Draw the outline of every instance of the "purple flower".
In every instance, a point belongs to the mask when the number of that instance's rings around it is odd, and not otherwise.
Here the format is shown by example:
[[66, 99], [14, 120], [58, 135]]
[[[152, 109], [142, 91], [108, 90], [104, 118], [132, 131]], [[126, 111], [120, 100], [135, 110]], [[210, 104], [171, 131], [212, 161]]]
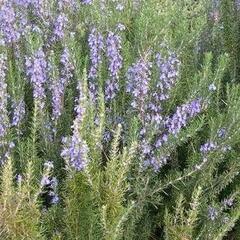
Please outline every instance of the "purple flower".
[[145, 159], [143, 165], [145, 167], [149, 167], [154, 168], [152, 169], [156, 172], [158, 172], [161, 167], [167, 164], [167, 163], [169, 156], [163, 156], [159, 157], [151, 155], [151, 156]]
[[90, 55], [91, 65], [88, 78], [89, 77], [91, 79], [96, 79], [99, 66], [101, 63], [101, 53], [103, 49], [104, 45], [103, 43], [103, 39], [102, 35], [98, 32], [97, 32], [96, 28], [93, 28], [90, 33], [88, 39], [88, 43], [90, 50]]
[[51, 203], [53, 204], [57, 204], [59, 201], [59, 196], [58, 195], [54, 193], [53, 197], [52, 195]]
[[213, 221], [217, 218], [218, 214], [218, 213], [217, 209], [211, 206], [209, 206], [208, 209], [208, 218], [212, 221]]
[[48, 176], [43, 176], [40, 183], [41, 184], [41, 188], [42, 187], [49, 185], [51, 182], [51, 181]]
[[114, 99], [117, 94], [118, 90], [119, 90], [119, 86], [118, 83], [112, 80], [108, 80], [106, 81], [105, 92], [105, 97], [107, 101], [110, 100]]
[[109, 63], [109, 64], [108, 68], [111, 79], [118, 79], [119, 77], [119, 72], [122, 67], [122, 61], [123, 61], [122, 57], [120, 53], [121, 47], [121, 40], [120, 36], [117, 35], [112, 32], [109, 32], [106, 41], [107, 55]]
[[61, 155], [69, 164], [69, 165], [77, 171], [80, 171], [84, 169], [87, 165], [87, 160], [88, 148], [86, 142], [80, 138], [77, 134], [78, 133], [74, 133], [72, 137], [68, 139], [67, 140], [67, 144], [65, 144], [65, 147], [62, 152]]
[[225, 137], [227, 132], [226, 128], [222, 128], [218, 130], [217, 135], [219, 138], [224, 138]]
[[200, 151], [202, 154], [206, 154], [210, 152], [211, 151], [215, 150], [217, 148], [217, 144], [211, 141], [209, 141], [207, 142], [200, 147]]
[[60, 40], [64, 38], [64, 34], [68, 20], [65, 14], [63, 13], [62, 13], [58, 15], [55, 21], [53, 30], [53, 34], [52, 41]]
[[234, 203], [234, 199], [232, 198], [225, 198], [223, 201], [223, 205], [225, 208], [232, 207]]
[[184, 104], [179, 107], [177, 107], [177, 109], [173, 116], [167, 121], [167, 125], [168, 131], [169, 133], [174, 135], [178, 134], [183, 127], [185, 127], [190, 119], [193, 118], [199, 114], [202, 110], [202, 104], [200, 99], [196, 99], [198, 100], [194, 100], [189, 103]]
[[43, 110], [45, 105], [45, 91], [44, 87], [47, 79], [47, 63], [46, 61], [44, 52], [40, 48], [34, 55], [33, 57], [26, 60], [27, 74], [28, 75], [33, 86], [33, 96], [39, 109], [39, 110]]
[[12, 105], [13, 113], [12, 121], [11, 125], [14, 126], [19, 126], [21, 123], [25, 115], [25, 103], [23, 99], [21, 99], [17, 101], [14, 101]]

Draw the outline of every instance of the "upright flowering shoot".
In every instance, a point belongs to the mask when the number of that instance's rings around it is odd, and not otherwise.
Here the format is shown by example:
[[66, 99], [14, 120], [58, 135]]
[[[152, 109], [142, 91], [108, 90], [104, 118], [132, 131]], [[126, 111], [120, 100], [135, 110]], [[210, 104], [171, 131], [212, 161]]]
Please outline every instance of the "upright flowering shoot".
[[156, 96], [158, 101], [165, 100], [169, 98], [169, 91], [175, 86], [177, 79], [179, 75], [179, 70], [180, 62], [177, 57], [175, 53], [171, 52], [169, 52], [167, 57], [164, 58], [159, 52], [156, 56], [157, 64], [159, 75], [159, 80], [156, 85], [156, 91], [159, 91], [154, 95]]
[[19, 128], [20, 125], [25, 115], [25, 103], [23, 99], [19, 99], [18, 101], [15, 100], [12, 104], [12, 110], [13, 112], [11, 125], [15, 127]]
[[63, 13], [62, 13], [58, 15], [55, 21], [53, 29], [53, 34], [52, 41], [56, 41], [61, 40], [63, 39], [65, 34], [65, 30], [68, 20], [65, 14]]
[[101, 53], [103, 50], [104, 46], [103, 39], [102, 35], [98, 32], [97, 32], [96, 28], [93, 28], [90, 33], [88, 39], [88, 43], [90, 51], [90, 59], [91, 63], [89, 72], [88, 77], [90, 82], [89, 83], [90, 93], [93, 101], [94, 100], [95, 102], [97, 95], [97, 80], [99, 67], [102, 61], [101, 58]]
[[136, 63], [130, 67], [127, 73], [127, 87], [126, 91], [132, 95], [132, 100], [131, 105], [134, 109], [138, 111], [141, 117], [141, 120], [144, 121], [145, 117], [146, 104], [148, 99], [148, 95], [150, 84], [150, 80], [151, 72], [150, 70], [152, 66], [151, 62], [149, 62], [142, 58]]
[[0, 4], [0, 33], [3, 39], [3, 44], [7, 44], [18, 41], [20, 37], [20, 35], [18, 31], [17, 30], [16, 19], [16, 15], [14, 10], [13, 5], [11, 1], [6, 1], [2, 4]]
[[168, 121], [167, 125], [168, 131], [170, 134], [177, 135], [180, 131], [181, 129], [187, 125], [188, 121], [198, 115], [202, 110], [202, 103], [201, 99], [197, 99], [182, 105], [178, 107], [177, 108], [176, 112], [173, 115]]
[[112, 32], [109, 32], [106, 41], [106, 46], [108, 61], [109, 63], [108, 68], [110, 77], [106, 82], [105, 93], [105, 97], [107, 101], [113, 99], [116, 95], [119, 89], [119, 83], [118, 83], [120, 71], [122, 67], [123, 61], [122, 57], [120, 53], [121, 47], [121, 40], [120, 36], [117, 35]]
[[82, 88], [79, 83], [79, 98], [77, 102], [77, 106], [75, 107], [76, 117], [73, 123], [72, 130], [73, 128], [73, 133], [71, 137], [67, 137], [63, 138], [63, 140], [64, 148], [61, 154], [61, 155], [65, 160], [68, 166], [69, 166], [78, 171], [84, 170], [84, 169], [87, 165], [88, 160], [87, 156], [88, 152], [88, 147], [86, 143], [82, 138], [81, 133], [81, 126], [84, 118], [85, 112], [85, 106], [86, 100], [82, 90]]
[[6, 56], [2, 54], [0, 54], [0, 113], [1, 111], [0, 118], [0, 148], [2, 144], [2, 138], [7, 134], [7, 130], [9, 125], [8, 118], [7, 103], [8, 97], [6, 79], [6, 69], [7, 71], [6, 62]]
[[45, 103], [45, 96], [46, 98], [45, 91], [45, 85], [47, 78], [47, 63], [45, 57], [45, 55], [42, 49], [39, 49], [34, 55], [33, 57], [26, 60], [27, 74], [33, 87], [33, 95], [34, 99], [37, 109], [41, 111], [44, 109]]
[[65, 89], [68, 84], [70, 80], [73, 76], [73, 72], [74, 68], [73, 64], [71, 63], [70, 56], [69, 52], [67, 48], [64, 48], [63, 52], [60, 59], [61, 67], [60, 76], [52, 85], [52, 104], [53, 108], [52, 113], [52, 118], [54, 121], [58, 120], [62, 113], [63, 104]]

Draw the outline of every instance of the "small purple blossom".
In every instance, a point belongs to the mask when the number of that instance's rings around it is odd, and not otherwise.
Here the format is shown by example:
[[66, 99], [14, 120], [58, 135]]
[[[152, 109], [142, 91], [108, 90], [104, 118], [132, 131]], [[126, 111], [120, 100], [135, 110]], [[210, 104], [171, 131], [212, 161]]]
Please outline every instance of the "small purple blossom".
[[43, 187], [50, 184], [51, 182], [51, 181], [48, 176], [43, 176], [40, 183], [41, 185], [41, 187]]
[[125, 10], [124, 9], [124, 5], [120, 3], [118, 3], [116, 7], [116, 10], [121, 11]]
[[58, 195], [54, 193], [54, 195], [52, 195], [51, 203], [53, 204], [57, 204], [59, 201], [60, 200]]
[[228, 145], [224, 145], [221, 149], [222, 152], [225, 153], [232, 150], [232, 147]]
[[81, 3], [87, 5], [91, 5], [93, 1], [94, 0], [81, 0]]
[[223, 205], [225, 208], [232, 207], [234, 203], [234, 199], [232, 198], [225, 198], [222, 203], [223, 203]]
[[202, 154], [206, 154], [210, 152], [215, 150], [217, 148], [217, 144], [211, 141], [206, 142], [205, 144], [201, 145], [200, 150], [200, 151]]
[[126, 28], [124, 24], [120, 23], [118, 23], [116, 27], [116, 29], [120, 31], [124, 31]]
[[212, 221], [213, 221], [217, 218], [218, 214], [218, 213], [217, 209], [211, 206], [209, 206], [208, 209], [208, 218]]
[[222, 128], [218, 130], [217, 135], [219, 138], [224, 138], [226, 136], [226, 132], [227, 134], [226, 128]]
[[216, 91], [217, 88], [213, 82], [212, 84], [210, 84], [208, 88], [210, 92], [211, 91]]

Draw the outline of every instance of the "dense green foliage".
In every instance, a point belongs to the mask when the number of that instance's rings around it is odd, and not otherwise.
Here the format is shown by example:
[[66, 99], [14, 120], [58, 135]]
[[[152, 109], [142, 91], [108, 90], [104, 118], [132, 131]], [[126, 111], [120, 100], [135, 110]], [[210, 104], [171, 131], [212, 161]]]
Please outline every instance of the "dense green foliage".
[[[0, 131], [0, 239], [18, 240], [22, 239], [111, 240], [203, 240], [240, 239], [240, 149], [240, 8], [234, 0], [177, 0], [143, 0], [107, 1], [95, 0], [90, 4], [84, 4], [77, 0], [74, 7], [68, 6], [58, 9], [58, 0], [43, 1], [43, 10], [51, 14], [41, 18], [33, 11], [34, 5], [25, 9], [13, 4], [17, 15], [25, 14], [34, 27], [27, 31], [15, 42], [0, 45], [0, 53], [6, 57], [4, 70], [0, 59]], [[142, 152], [143, 145], [141, 131], [146, 125], [147, 133], [145, 137], [150, 142], [154, 141], [160, 130], [146, 124], [140, 110], [132, 107], [131, 102], [134, 97], [126, 90], [129, 79], [127, 73], [131, 67], [140, 59], [152, 63], [148, 95], [154, 91], [154, 85], [159, 79], [155, 55], [160, 52], [164, 57], [169, 51], [174, 52], [179, 60], [180, 65], [176, 83], [170, 90], [168, 99], [162, 103], [162, 114], [171, 121], [181, 107], [197, 99], [201, 100], [201, 110], [181, 126], [178, 134], [168, 134], [168, 140], [156, 151], [157, 159], [167, 155], [166, 162], [157, 170], [150, 166], [145, 167]], [[108, 51], [104, 48], [98, 70], [96, 103], [91, 96], [89, 72], [92, 64], [89, 37], [93, 28], [106, 39], [111, 30], [121, 38], [119, 52], [122, 58], [122, 66], [118, 74], [119, 91], [111, 101], [106, 100], [106, 89], [110, 75]], [[61, 55], [64, 49], [68, 49], [70, 61], [72, 65], [70, 80], [61, 99], [63, 106], [61, 114], [57, 120], [53, 118], [53, 84], [61, 77], [64, 64], [61, 60]], [[47, 64], [47, 81], [44, 86], [45, 95], [44, 100], [34, 96], [34, 83], [28, 70], [27, 58], [33, 62], [39, 49], [43, 50]], [[71, 147], [64, 137], [70, 137], [78, 136], [79, 148], [86, 147], [87, 151], [80, 154], [86, 162], [81, 169], [74, 168], [70, 158], [62, 153]], [[51, 42], [51, 37], [54, 32], [54, 19], [63, 12], [68, 20], [63, 37]], [[43, 193], [47, 191], [43, 182], [44, 177], [58, 180], [57, 186], [53, 189], [59, 199], [48, 205]], [[14, 114], [12, 104], [22, 99], [25, 103], [25, 112], [21, 122], [15, 125], [11, 124]], [[7, 125], [6, 134], [1, 135], [1, 127]], [[120, 23], [124, 25], [124, 29], [120, 30], [115, 27]], [[121, 11], [116, 6], [120, 3], [124, 6]], [[7, 97], [4, 93], [4, 83], [6, 83]], [[140, 78], [146, 77], [143, 73]]]

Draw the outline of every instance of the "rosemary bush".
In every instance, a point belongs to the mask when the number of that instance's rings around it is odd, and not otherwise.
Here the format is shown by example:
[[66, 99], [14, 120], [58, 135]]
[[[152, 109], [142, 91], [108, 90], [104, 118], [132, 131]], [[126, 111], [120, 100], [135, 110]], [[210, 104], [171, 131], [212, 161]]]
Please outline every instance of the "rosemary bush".
[[240, 2], [231, 0], [77, 0], [2, 0], [0, 4], [0, 215], [0, 239], [12, 239], [121, 240], [157, 239], [176, 240], [205, 240], [240, 239], [240, 188], [239, 184], [240, 156], [239, 152], [240, 134], [240, 64], [239, 24]]

